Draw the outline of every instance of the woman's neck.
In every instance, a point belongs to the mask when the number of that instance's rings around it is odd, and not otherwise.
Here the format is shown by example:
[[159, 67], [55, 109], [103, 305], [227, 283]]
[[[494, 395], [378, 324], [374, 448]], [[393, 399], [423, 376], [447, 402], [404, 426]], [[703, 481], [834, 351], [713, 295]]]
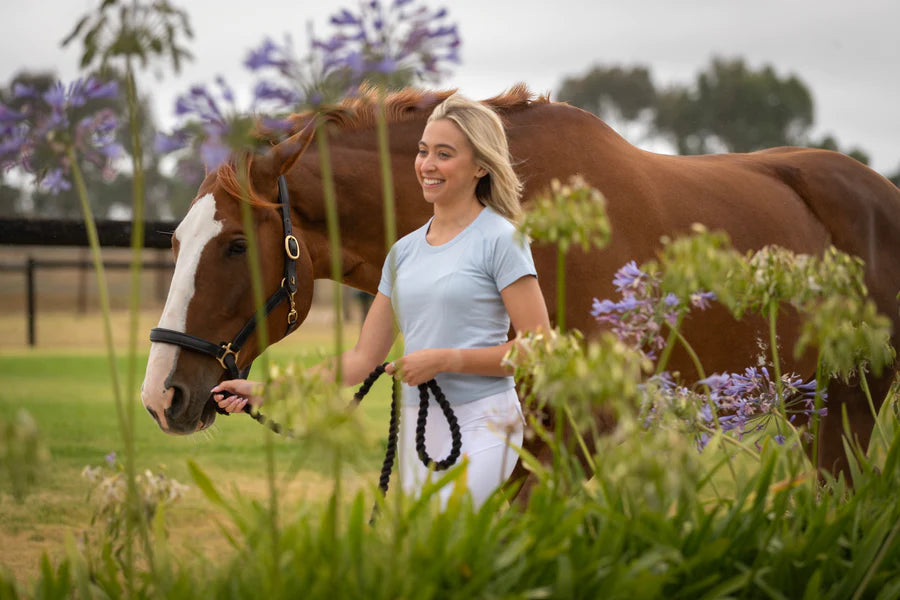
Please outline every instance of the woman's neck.
[[441, 244], [453, 238], [475, 220], [484, 207], [474, 195], [468, 200], [454, 203], [450, 205], [434, 204], [434, 216], [427, 234], [428, 242], [434, 244]]

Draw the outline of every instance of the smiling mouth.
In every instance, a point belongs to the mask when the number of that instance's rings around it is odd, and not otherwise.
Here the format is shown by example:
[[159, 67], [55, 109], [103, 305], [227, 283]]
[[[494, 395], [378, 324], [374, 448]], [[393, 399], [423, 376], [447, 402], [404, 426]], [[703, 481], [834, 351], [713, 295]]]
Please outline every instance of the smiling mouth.
[[444, 180], [431, 178], [423, 177], [422, 181], [423, 185], [430, 186], [437, 185], [443, 182], [443, 181]]

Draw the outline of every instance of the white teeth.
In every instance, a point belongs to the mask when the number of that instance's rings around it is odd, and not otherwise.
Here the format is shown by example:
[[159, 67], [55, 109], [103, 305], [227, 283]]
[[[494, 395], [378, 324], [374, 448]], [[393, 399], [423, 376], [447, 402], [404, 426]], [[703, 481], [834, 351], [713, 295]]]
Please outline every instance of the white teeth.
[[423, 183], [427, 185], [434, 185], [438, 184], [442, 182], [443, 181], [439, 179], [427, 178], [423, 178]]

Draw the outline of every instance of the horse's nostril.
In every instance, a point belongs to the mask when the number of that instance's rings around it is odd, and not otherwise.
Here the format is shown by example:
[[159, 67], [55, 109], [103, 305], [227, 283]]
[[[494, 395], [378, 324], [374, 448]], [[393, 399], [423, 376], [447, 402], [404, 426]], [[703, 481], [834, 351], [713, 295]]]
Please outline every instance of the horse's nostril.
[[155, 410], [149, 407], [145, 407], [148, 412], [157, 423], [157, 424], [161, 426], [160, 420], [158, 415]]
[[186, 404], [186, 400], [185, 395], [181, 387], [177, 386], [173, 386], [173, 394], [170, 405], [165, 411], [165, 413], [171, 422], [176, 419], [184, 411]]

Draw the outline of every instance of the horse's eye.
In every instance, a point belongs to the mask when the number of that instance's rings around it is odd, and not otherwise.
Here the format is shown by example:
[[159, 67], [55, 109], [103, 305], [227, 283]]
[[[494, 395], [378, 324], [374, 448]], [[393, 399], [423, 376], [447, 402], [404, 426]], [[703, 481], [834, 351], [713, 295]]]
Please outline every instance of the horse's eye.
[[231, 241], [228, 246], [227, 252], [228, 256], [237, 256], [241, 255], [245, 253], [247, 249], [247, 244], [245, 239], [239, 238]]

